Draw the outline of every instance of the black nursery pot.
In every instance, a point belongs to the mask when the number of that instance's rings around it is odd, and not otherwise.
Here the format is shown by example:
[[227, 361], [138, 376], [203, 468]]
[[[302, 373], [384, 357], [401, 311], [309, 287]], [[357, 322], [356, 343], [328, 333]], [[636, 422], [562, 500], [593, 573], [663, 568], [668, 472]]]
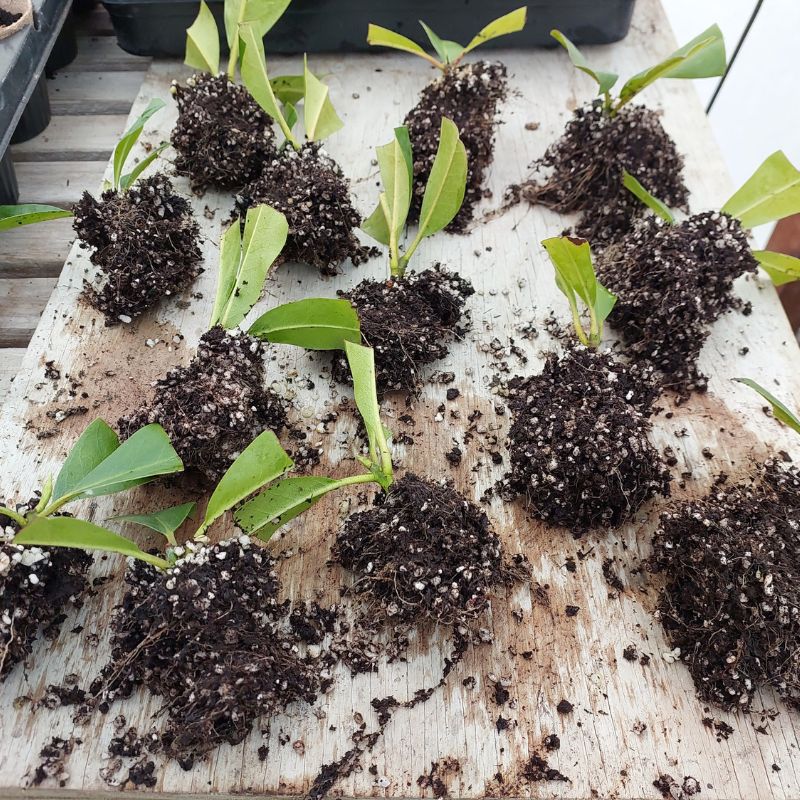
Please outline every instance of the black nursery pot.
[[[368, 51], [371, 47], [366, 43], [367, 24], [373, 22], [419, 39], [422, 33], [416, 20], [422, 19], [441, 35], [465, 43], [473, 37], [480, 26], [522, 4], [515, 0], [413, 0], [295, 0], [267, 36], [267, 52], [275, 53]], [[485, 48], [500, 47], [522, 48], [555, 44], [549, 34], [551, 29], [558, 28], [577, 44], [603, 44], [617, 41], [627, 35], [635, 0], [528, 0], [528, 23], [523, 31], [486, 43]], [[184, 56], [185, 32], [197, 15], [198, 0], [103, 0], [110, 14], [121, 48], [133, 54], [160, 57]], [[227, 50], [223, 32], [223, 0], [210, 0], [208, 4], [217, 20], [222, 47]]]

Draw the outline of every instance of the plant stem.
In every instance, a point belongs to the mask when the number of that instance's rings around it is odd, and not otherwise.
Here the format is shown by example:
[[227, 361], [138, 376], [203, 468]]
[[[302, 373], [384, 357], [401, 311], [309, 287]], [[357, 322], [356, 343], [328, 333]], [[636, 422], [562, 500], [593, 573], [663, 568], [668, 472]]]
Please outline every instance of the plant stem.
[[167, 560], [143, 551], [133, 556], [139, 560], [150, 564], [163, 570], [169, 569], [172, 565]]
[[50, 516], [64, 505], [74, 499], [71, 495], [65, 495], [65, 496], [57, 499], [48, 505], [39, 515], [42, 516]]
[[4, 506], [0, 506], [0, 516], [5, 516], [17, 523], [20, 527], [24, 527], [27, 521], [24, 516], [13, 510], [9, 508]]
[[421, 242], [424, 237], [421, 230], [420, 230], [410, 246], [399, 260], [397, 277], [402, 277], [411, 257]]

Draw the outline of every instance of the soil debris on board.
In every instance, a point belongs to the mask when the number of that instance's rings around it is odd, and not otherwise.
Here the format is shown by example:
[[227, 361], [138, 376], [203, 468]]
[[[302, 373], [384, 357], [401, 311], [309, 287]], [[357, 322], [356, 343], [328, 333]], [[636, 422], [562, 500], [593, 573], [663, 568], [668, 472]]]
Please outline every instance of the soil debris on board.
[[796, 468], [768, 461], [747, 481], [715, 488], [705, 497], [682, 505], [662, 514], [660, 527], [655, 534], [651, 569], [664, 575], [666, 582], [659, 599], [658, 614], [670, 642], [690, 671], [699, 697], [724, 709], [749, 708], [759, 687], [768, 684], [790, 704], [800, 708], [800, 663], [795, 655], [800, 651], [800, 472]]
[[316, 143], [306, 143], [298, 153], [289, 145], [265, 163], [262, 169], [236, 196], [235, 211], [243, 220], [249, 208], [264, 202], [285, 215], [289, 226], [288, 238], [281, 255], [281, 261], [305, 263], [315, 267], [324, 275], [336, 275], [340, 264], [349, 259], [355, 267], [380, 253], [378, 248], [362, 245], [355, 233], [363, 220], [354, 206], [349, 191], [349, 183], [338, 164]]
[[171, 142], [177, 154], [174, 164], [177, 174], [189, 176], [193, 190], [200, 193], [211, 187], [224, 190], [237, 190], [259, 175], [263, 166], [277, 155], [272, 121], [249, 94], [245, 87], [230, 81], [226, 75], [195, 74], [183, 85], [174, 82], [172, 90], [178, 104], [178, 119], [171, 135]]
[[173, 296], [189, 286], [202, 271], [202, 258], [199, 246], [199, 229], [187, 200], [174, 192], [171, 181], [162, 173], [137, 181], [128, 191], [106, 190], [98, 200], [86, 191], [75, 205], [73, 226], [83, 249], [93, 249], [89, 259], [100, 271], [98, 285], [84, 282], [84, 296], [89, 303], [104, 314], [106, 326], [129, 323], [165, 297]]
[[472, 220], [475, 206], [485, 194], [483, 184], [486, 171], [493, 160], [495, 130], [498, 124], [497, 107], [507, 94], [507, 74], [505, 66], [498, 62], [479, 61], [448, 67], [442, 75], [423, 89], [418, 103], [405, 117], [404, 124], [408, 129], [414, 160], [414, 177], [412, 201], [408, 217], [412, 223], [418, 220], [425, 188], [438, 146], [442, 118], [447, 117], [455, 123], [467, 153], [468, 163], [466, 189], [462, 207], [446, 230], [456, 233], [464, 233]]
[[508, 437], [511, 468], [498, 486], [505, 500], [521, 497], [531, 515], [579, 534], [591, 528], [603, 526], [616, 527], [632, 517], [645, 502], [657, 494], [669, 496], [670, 473], [649, 438], [653, 405], [658, 393], [651, 380], [652, 371], [619, 362], [609, 352], [597, 352], [575, 344], [562, 355], [550, 354], [539, 376], [513, 378], [507, 386], [513, 421]]
[[701, 789], [700, 782], [695, 778], [691, 776], [685, 776], [680, 783], [670, 775], [665, 773], [659, 775], [657, 779], [653, 781], [653, 785], [660, 793], [662, 797], [668, 800], [686, 800], [701, 793]]
[[618, 298], [609, 322], [621, 334], [631, 357], [648, 362], [661, 373], [663, 385], [685, 399], [691, 392], [707, 390], [707, 379], [698, 369], [697, 360], [710, 331], [709, 326], [725, 312], [738, 309], [749, 315], [751, 307], [733, 295], [733, 281], [745, 273], [755, 273], [758, 265], [748, 245], [746, 232], [735, 218], [721, 212], [703, 212], [673, 225], [652, 216], [638, 223], [631, 232], [596, 258], [598, 277]]
[[645, 214], [645, 206], [622, 185], [623, 170], [627, 170], [652, 194], [674, 209], [687, 209], [688, 191], [683, 180], [683, 159], [678, 153], [674, 143], [661, 126], [658, 113], [640, 105], [626, 105], [614, 116], [604, 113], [602, 100], [598, 100], [576, 109], [561, 138], [549, 146], [542, 158], [533, 163], [533, 177], [523, 184], [509, 187], [507, 197], [510, 201], [544, 205], [560, 213], [583, 212], [574, 230], [575, 234], [590, 241], [595, 252], [629, 231], [633, 221]]
[[[23, 547], [12, 542], [19, 528], [0, 514], [0, 521], [8, 523], [0, 529], [0, 681], [4, 680], [13, 667], [31, 654], [33, 643], [41, 631], [48, 635], [56, 634], [66, 616], [65, 611], [71, 606], [78, 606], [82, 595], [89, 587], [87, 573], [93, 557], [79, 550], [62, 548], [46, 549], [33, 546]], [[37, 498], [25, 507], [26, 511], [32, 509], [39, 502]]]
[[187, 469], [194, 469], [211, 482], [216, 482], [251, 441], [265, 430], [279, 431], [286, 425], [286, 409], [283, 400], [269, 388], [265, 388], [264, 343], [238, 330], [226, 331], [217, 325], [201, 337], [196, 354], [188, 365], [176, 367], [156, 382], [152, 401], [119, 420], [118, 426], [123, 437], [127, 437], [146, 424], [157, 423], [162, 425]]
[[26, 775], [27, 788], [39, 786], [48, 781], [54, 781], [58, 786], [63, 788], [69, 780], [70, 776], [66, 768], [66, 762], [76, 746], [82, 744], [82, 739], [72, 737], [65, 739], [54, 735], [48, 744], [41, 749], [39, 754], [40, 762], [31, 774]]
[[[420, 386], [420, 368], [446, 356], [449, 351], [449, 343], [465, 333], [460, 323], [469, 324], [464, 311], [465, 300], [475, 292], [467, 280], [438, 265], [419, 273], [408, 272], [403, 278], [391, 278], [384, 281], [364, 280], [351, 290], [339, 294], [351, 302], [358, 312], [364, 343], [374, 349], [377, 387], [380, 394], [395, 391], [414, 393]], [[336, 353], [333, 364], [333, 378], [342, 383], [352, 382], [346, 357]]]

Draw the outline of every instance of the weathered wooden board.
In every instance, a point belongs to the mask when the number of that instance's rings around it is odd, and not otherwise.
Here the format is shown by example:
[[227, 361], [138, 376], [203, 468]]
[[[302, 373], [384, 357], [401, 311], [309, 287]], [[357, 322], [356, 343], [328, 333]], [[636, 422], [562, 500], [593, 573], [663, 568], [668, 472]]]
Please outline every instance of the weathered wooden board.
[[[448, 792], [457, 797], [653, 798], [658, 795], [651, 782], [661, 773], [698, 778], [705, 799], [800, 798], [797, 718], [768, 691], [759, 698], [765, 709], [778, 709], [775, 720], [710, 712], [697, 700], [686, 668], [661, 658], [668, 647], [652, 614], [656, 587], [640, 566], [659, 506], [650, 507], [639, 523], [614, 534], [599, 532], [576, 543], [568, 534], [531, 521], [519, 507], [494, 500], [487, 510], [508, 549], [527, 553], [539, 583], [549, 585], [550, 605], [537, 604], [527, 587], [496, 597], [488, 623], [495, 644], [474, 648], [427, 703], [396, 715], [360, 770], [334, 787], [346, 797], [431, 795], [416, 782], [434, 761], [457, 758], [461, 771], [447, 776]], [[216, 243], [232, 199], [211, 194], [193, 203], [206, 240], [207, 270], [192, 289], [203, 293], [184, 310], [170, 303], [136, 327], [104, 329], [101, 319], [77, 300], [89, 259], [73, 248], [0, 415], [0, 460], [5, 491], [25, 495], [57, 464], [81, 428], [96, 414], [112, 421], [140, 401], [149, 381], [189, 355], [208, 319], [215, 283]], [[404, 467], [439, 478], [451, 474], [462, 491], [476, 500], [503, 472], [478, 450], [485, 435], [504, 436], [508, 417], [496, 413], [488, 384], [498, 368], [484, 343], [513, 336], [529, 357], [526, 365], [507, 355], [512, 371], [536, 373], [553, 343], [541, 325], [551, 309], [568, 318], [538, 241], [563, 229], [566, 220], [544, 210], [519, 207], [462, 237], [438, 236], [422, 244], [415, 262], [420, 269], [439, 260], [469, 276], [478, 291], [469, 303], [475, 328], [440, 367], [457, 372], [462, 420], [477, 408], [486, 432], [477, 434], [458, 470], [449, 468], [443, 454], [464, 437], [461, 423], [435, 421], [445, 388], [427, 386], [413, 408], [417, 444], [397, 451]], [[693, 470], [686, 492], [696, 494], [708, 488], [711, 475], [723, 469], [735, 478], [773, 445], [796, 451], [796, 443], [761, 412], [759, 399], [729, 380], [746, 374], [768, 385], [779, 378], [784, 397], [799, 394], [798, 349], [771, 285], [762, 277], [740, 281], [736, 290], [755, 307], [752, 316], [729, 315], [717, 324], [701, 360], [711, 379], [709, 394], [656, 419], [658, 444], [676, 449], [680, 471]], [[221, 748], [188, 773], [172, 764], [161, 770], [153, 796], [295, 795], [306, 791], [321, 767], [349, 749], [358, 714], [374, 729], [370, 699], [391, 694], [402, 700], [437, 682], [448, 648], [442, 631], [414, 642], [407, 661], [353, 680], [344, 670], [315, 710], [299, 707], [263, 723], [243, 745]], [[109, 558], [96, 571], [116, 575], [62, 627], [86, 626], [80, 638], [64, 632], [53, 644], [39, 643], [27, 669], [17, 667], [0, 689], [0, 797], [115, 796], [99, 774], [112, 731], [107, 718], [74, 727], [68, 710], [48, 711], [13, 702], [20, 696], [41, 698], [47, 685], [75, 672], [86, 685], [108, 654], [108, 616], [120, 593], [121, 561]], [[387, 140], [432, 74], [423, 62], [406, 56], [314, 57], [317, 71], [326, 75], [346, 126], [327, 146], [352, 179], [360, 209], [370, 211], [377, 193], [372, 147]], [[503, 109], [487, 210], [560, 132], [573, 107], [592, 91], [588, 78], [573, 71], [563, 52], [499, 53], [509, 68], [512, 94]], [[675, 81], [648, 89], [647, 102], [664, 108], [664, 123], [685, 155], [694, 208], [719, 206], [732, 187], [692, 87]], [[284, 589], [290, 597], [309, 597], [319, 590], [330, 600], [345, 577], [326, 564], [342, 498], [329, 498], [269, 546], [298, 552], [281, 566]], [[281, 347], [273, 379], [294, 398], [299, 418], [310, 426], [348, 391], [328, 386], [324, 358]], [[630, 37], [624, 43], [590, 52], [597, 64], [632, 74], [669, 51], [674, 44], [657, 0], [639, 0]], [[322, 279], [304, 265], [288, 265], [272, 276], [259, 309], [302, 296], [329, 295], [367, 275], [381, 276], [385, 266], [378, 260], [334, 279]], [[54, 735], [82, 738], [67, 763], [67, 785], [23, 790], [26, 776], [38, 763], [39, 749]], [[45, 380], [42, 363], [53, 358], [63, 375], [81, 376], [89, 413], [66, 420], [47, 439], [37, 440], [36, 429], [51, 425], [44, 412], [76, 403], [60, 391], [67, 382]], [[571, 779], [568, 783], [518, 781], [519, 768], [549, 732], [559, 734], [563, 746], [549, 761]], [[169, 81], [182, 69], [175, 63], [153, 63], [133, 110], [135, 114], [155, 95], [168, 99]], [[93, 520], [126, 511], [145, 496], [150, 508], [166, 500], [161, 489], [77, 508]], [[355, 421], [343, 415], [334, 434], [320, 437], [330, 454], [320, 473], [344, 463]], [[112, 708], [143, 732], [159, 704], [140, 694]], [[605, 557], [616, 557], [627, 588], [611, 595], [600, 568]], [[172, 103], [145, 131], [149, 141], [164, 138], [176, 114]], [[499, 708], [491, 698], [493, 677], [510, 677], [512, 703]], [[708, 714], [728, 721], [736, 731], [720, 743], [701, 721]], [[628, 643], [653, 656], [647, 668], [621, 659]], [[384, 404], [391, 428], [401, 432], [401, 402]], [[537, 340], [523, 340], [516, 328], [532, 321], [542, 329]], [[297, 70], [298, 59], [272, 59], [275, 74]], [[293, 370], [314, 379], [313, 390], [289, 383]], [[262, 763], [255, 754], [267, 729], [270, 757]], [[555, 712], [561, 698], [575, 704], [571, 716]], [[514, 720], [508, 731], [497, 731], [498, 715]], [[177, 329], [187, 337], [177, 350], [171, 339]], [[564, 614], [567, 603], [581, 607], [574, 619]], [[564, 565], [571, 556], [579, 563], [574, 575]], [[700, 455], [705, 446], [715, 454], [711, 461]], [[471, 690], [462, 683], [470, 675], [477, 681]], [[514, 655], [532, 650], [530, 661]]]

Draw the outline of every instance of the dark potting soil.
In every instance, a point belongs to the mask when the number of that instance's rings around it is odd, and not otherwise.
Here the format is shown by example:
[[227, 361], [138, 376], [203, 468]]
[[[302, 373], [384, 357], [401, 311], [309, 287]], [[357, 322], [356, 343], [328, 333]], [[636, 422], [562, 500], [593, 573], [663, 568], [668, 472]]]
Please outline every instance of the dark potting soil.
[[161, 173], [138, 181], [127, 193], [107, 189], [98, 200], [85, 191], [74, 208], [74, 228], [82, 247], [94, 249], [89, 259], [101, 272], [101, 283], [98, 288], [85, 281], [84, 295], [89, 303], [104, 314], [107, 326], [127, 322], [140, 315], [160, 300], [182, 290], [195, 280], [202, 270], [199, 243], [199, 229], [186, 199], [175, 193], [170, 180]]
[[22, 17], [22, 13], [14, 13], [0, 7], [0, 27], [6, 27], [11, 25], [18, 21]]
[[175, 168], [178, 174], [189, 176], [193, 190], [200, 193], [211, 187], [224, 190], [237, 190], [259, 175], [264, 164], [276, 156], [272, 121], [253, 99], [244, 87], [232, 82], [224, 75], [195, 74], [183, 85], [173, 82], [173, 90], [178, 106], [178, 119], [171, 135], [171, 142], [176, 151]]
[[613, 118], [602, 112], [602, 101], [598, 100], [576, 109], [561, 138], [549, 146], [542, 157], [533, 164], [533, 177], [523, 184], [509, 187], [508, 197], [513, 203], [522, 200], [552, 208], [560, 213], [583, 212], [574, 230], [576, 235], [588, 239], [594, 248], [598, 249], [617, 239], [629, 230], [634, 219], [642, 216], [646, 209], [622, 184], [622, 173], [625, 168], [650, 192], [672, 208], [686, 210], [688, 201], [688, 191], [683, 180], [683, 159], [662, 126], [657, 113], [640, 105], [627, 105]]
[[289, 235], [281, 257], [285, 261], [296, 261], [317, 267], [323, 275], [337, 275], [339, 265], [348, 259], [357, 266], [380, 252], [377, 248], [362, 245], [354, 232], [361, 224], [361, 216], [354, 206], [349, 191], [349, 182], [336, 162], [317, 143], [306, 143], [298, 153], [290, 145], [264, 163], [262, 170], [236, 196], [236, 213], [243, 219], [248, 208], [263, 203], [270, 205], [285, 215], [289, 225]]
[[632, 517], [647, 500], [658, 494], [669, 496], [670, 472], [649, 439], [653, 403], [659, 393], [651, 379], [653, 371], [621, 363], [608, 352], [597, 352], [576, 344], [562, 355], [550, 354], [540, 375], [514, 378], [508, 383], [509, 405], [514, 419], [507, 440], [512, 467], [500, 483], [501, 495], [508, 501], [520, 496], [531, 515], [579, 534], [593, 527], [616, 527]]
[[[340, 292], [357, 310], [361, 323], [361, 331], [365, 344], [374, 348], [378, 393], [397, 391], [414, 392], [420, 385], [419, 371], [422, 367], [446, 356], [452, 340], [463, 335], [464, 329], [460, 325], [466, 300], [475, 291], [467, 280], [437, 265], [418, 274], [408, 273], [402, 278], [379, 281], [367, 279], [348, 292]], [[348, 383], [352, 381], [346, 359], [342, 354], [334, 353], [333, 376], [339, 382]]]
[[312, 606], [303, 625], [292, 624], [292, 618], [307, 611], [276, 600], [280, 587], [273, 561], [262, 548], [252, 546], [248, 537], [238, 537], [208, 547], [188, 544], [174, 567], [164, 572], [138, 561], [127, 568], [125, 594], [112, 619], [112, 654], [109, 662], [91, 686], [92, 704], [105, 712], [115, 699], [128, 697], [139, 684], [164, 701], [160, 738], [163, 752], [188, 770], [195, 760], [225, 741], [234, 745], [245, 739], [260, 716], [279, 712], [294, 701], [312, 702], [331, 685], [327, 660], [305, 655], [303, 632], [312, 629], [316, 639], [324, 635], [328, 619]]
[[418, 220], [425, 188], [438, 146], [442, 118], [447, 117], [456, 124], [467, 153], [468, 163], [466, 191], [462, 207], [448, 227], [448, 232], [465, 233], [473, 217], [475, 206], [485, 194], [483, 183], [486, 171], [493, 159], [495, 130], [498, 123], [496, 118], [498, 104], [505, 98], [507, 91], [507, 75], [505, 66], [498, 62], [479, 61], [448, 68], [442, 76], [425, 87], [417, 104], [406, 116], [404, 124], [408, 129], [414, 160], [414, 190], [408, 219], [413, 222]]
[[118, 422], [122, 437], [127, 437], [146, 424], [158, 423], [163, 426], [187, 469], [195, 469], [211, 482], [216, 482], [251, 441], [266, 429], [278, 431], [286, 425], [285, 403], [269, 388], [265, 388], [264, 343], [240, 331], [226, 331], [217, 325], [201, 337], [196, 354], [188, 365], [174, 368], [156, 382], [153, 400]]
[[31, 654], [33, 643], [41, 629], [47, 635], [57, 631], [65, 617], [65, 610], [71, 605], [77, 605], [84, 591], [88, 588], [87, 573], [92, 560], [91, 556], [81, 551], [63, 548], [50, 550], [37, 547], [22, 547], [10, 541], [19, 528], [0, 515], [0, 520], [7, 524], [0, 529], [0, 680], [4, 679], [13, 666]]
[[397, 635], [425, 621], [455, 627], [462, 636], [489, 606], [493, 591], [499, 587], [529, 577], [527, 563], [522, 556], [507, 559], [485, 513], [458, 493], [450, 482], [438, 483], [408, 473], [392, 485], [387, 493], [378, 496], [372, 509], [351, 514], [337, 534], [332, 555], [333, 560], [355, 574], [355, 582], [350, 592], [362, 605], [363, 618], [374, 622], [377, 626], [390, 624]]
[[727, 709], [747, 708], [761, 685], [769, 685], [794, 706], [800, 706], [800, 586], [800, 470], [769, 461], [748, 481], [714, 488], [706, 497], [684, 504], [662, 515], [660, 527], [655, 534], [651, 569], [662, 574], [665, 580], [659, 603], [659, 616], [672, 646], [680, 648], [680, 656], [692, 674], [699, 697]]
[[675, 392], [684, 400], [692, 391], [706, 391], [708, 378], [699, 371], [696, 361], [709, 334], [709, 326], [726, 311], [740, 309], [747, 315], [751, 307], [732, 294], [733, 281], [744, 273], [756, 273], [757, 263], [748, 246], [747, 234], [736, 219], [720, 212], [703, 212], [672, 226], [654, 217], [642, 221], [629, 233], [597, 258], [597, 271], [602, 282], [619, 297], [609, 321], [621, 333], [631, 355], [638, 360], [643, 359], [661, 373], [663, 386]]

